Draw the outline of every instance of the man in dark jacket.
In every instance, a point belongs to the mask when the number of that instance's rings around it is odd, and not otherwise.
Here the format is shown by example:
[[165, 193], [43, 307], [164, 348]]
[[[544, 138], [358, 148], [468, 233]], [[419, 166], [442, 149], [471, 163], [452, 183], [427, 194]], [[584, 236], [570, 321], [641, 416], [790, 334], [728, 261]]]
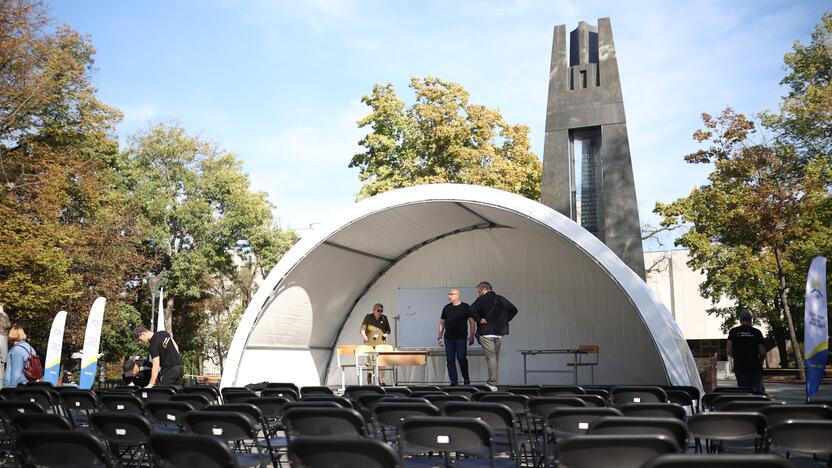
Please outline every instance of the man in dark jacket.
[[494, 293], [490, 283], [482, 281], [477, 286], [479, 296], [471, 306], [471, 312], [477, 324], [477, 335], [484, 352], [488, 370], [488, 377], [487, 384], [495, 391], [498, 380], [499, 358], [502, 337], [509, 334], [509, 323], [518, 312], [516, 307], [504, 297]]

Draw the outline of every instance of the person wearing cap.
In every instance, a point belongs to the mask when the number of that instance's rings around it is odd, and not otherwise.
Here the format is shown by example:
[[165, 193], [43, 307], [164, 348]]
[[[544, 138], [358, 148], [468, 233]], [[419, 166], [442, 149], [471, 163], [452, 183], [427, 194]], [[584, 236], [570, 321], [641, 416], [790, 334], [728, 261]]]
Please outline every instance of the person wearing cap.
[[[380, 303], [374, 304], [372, 313], [366, 315], [361, 323], [360, 334], [363, 340], [364, 344], [372, 346], [387, 344], [387, 339], [391, 331], [388, 318], [383, 314], [384, 306]], [[385, 385], [383, 377], [379, 375], [379, 385]], [[372, 372], [368, 376], [368, 381], [372, 381]]]
[[762, 332], [752, 326], [752, 314], [744, 309], [739, 315], [740, 325], [729, 330], [726, 352], [732, 357], [734, 363], [733, 367], [738, 386], [753, 388], [756, 394], [765, 394], [762, 376], [762, 362], [765, 358], [767, 352], [764, 343], [764, 338]]
[[149, 349], [151, 360], [151, 372], [149, 382], [146, 386], [151, 388], [155, 385], [183, 385], [184, 369], [177, 345], [169, 333], [161, 330], [153, 333], [145, 327], [140, 325], [134, 329], [134, 338], [143, 343], [149, 343]]
[[137, 359], [129, 358], [125, 360], [123, 367], [123, 376], [122, 378], [125, 385], [132, 386], [144, 387], [149, 384], [152, 371], [152, 363], [145, 359]]

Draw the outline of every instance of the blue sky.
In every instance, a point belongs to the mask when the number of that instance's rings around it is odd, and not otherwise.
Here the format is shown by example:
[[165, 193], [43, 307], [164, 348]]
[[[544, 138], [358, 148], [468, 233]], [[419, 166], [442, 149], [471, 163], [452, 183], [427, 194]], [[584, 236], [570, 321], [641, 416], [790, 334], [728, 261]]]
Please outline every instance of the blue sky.
[[821, 1], [744, 1], [638, 2], [496, 1], [362, 1], [340, 0], [265, 1], [208, 0], [172, 2], [51, 2], [51, 16], [90, 36], [97, 50], [95, 79], [101, 99], [126, 113], [119, 132], [125, 138], [155, 121], [177, 119], [192, 131], [240, 157], [255, 189], [268, 192], [282, 227], [301, 229], [322, 221], [352, 202], [360, 186], [356, 170], [347, 167], [362, 135], [355, 122], [368, 112], [359, 100], [377, 83], [392, 82], [407, 103], [413, 100], [407, 87], [410, 77], [431, 75], [462, 84], [471, 94], [471, 101], [500, 109], [508, 122], [529, 124], [535, 154], [542, 155], [552, 28], [559, 23], [572, 30], [581, 19], [595, 25], [598, 17], [610, 17], [618, 56], [641, 221], [657, 223], [651, 211], [656, 201], [670, 202], [705, 181], [707, 168], [686, 166], [681, 157], [697, 148], [690, 135], [698, 128], [700, 112], [716, 113], [728, 105], [747, 113], [776, 108], [784, 91], [778, 84], [783, 75], [782, 58], [796, 40], [806, 41], [829, 3]]

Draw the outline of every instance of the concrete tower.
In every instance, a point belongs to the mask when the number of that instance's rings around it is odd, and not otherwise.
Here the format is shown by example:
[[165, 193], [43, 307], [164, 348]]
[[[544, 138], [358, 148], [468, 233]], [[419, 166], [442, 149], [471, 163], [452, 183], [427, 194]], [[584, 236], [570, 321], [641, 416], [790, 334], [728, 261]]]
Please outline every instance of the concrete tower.
[[[597, 27], [582, 22], [570, 33], [568, 63], [565, 25], [555, 26], [552, 50], [544, 147], [544, 165], [542, 187], [542, 202], [581, 224], [608, 246], [634, 271], [643, 278], [645, 274], [640, 226], [618, 67], [609, 18], [600, 18]], [[578, 147], [581, 154], [575, 154]]]

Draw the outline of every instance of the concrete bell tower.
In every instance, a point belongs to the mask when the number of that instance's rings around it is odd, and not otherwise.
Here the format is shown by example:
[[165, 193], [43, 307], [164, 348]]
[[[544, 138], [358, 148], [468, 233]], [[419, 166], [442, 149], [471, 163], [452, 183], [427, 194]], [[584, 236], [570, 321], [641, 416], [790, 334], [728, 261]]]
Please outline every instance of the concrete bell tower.
[[551, 60], [544, 148], [544, 164], [542, 186], [542, 202], [577, 222], [601, 240], [641, 277], [645, 277], [640, 225], [617, 60], [609, 18], [600, 18], [596, 27], [582, 21], [570, 34], [568, 56], [565, 25], [555, 26]]

